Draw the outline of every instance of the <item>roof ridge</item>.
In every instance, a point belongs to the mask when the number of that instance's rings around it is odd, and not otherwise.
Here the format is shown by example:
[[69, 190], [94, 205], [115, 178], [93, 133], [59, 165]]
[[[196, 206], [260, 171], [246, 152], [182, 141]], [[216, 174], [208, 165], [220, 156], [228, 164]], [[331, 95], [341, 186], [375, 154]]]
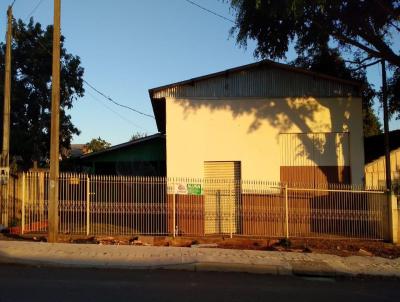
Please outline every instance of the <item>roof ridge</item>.
[[150, 97], [153, 93], [153, 92], [162, 90], [176, 86], [180, 86], [189, 84], [198, 81], [206, 80], [208, 79], [242, 71], [255, 68], [262, 66], [269, 65], [274, 67], [291, 71], [321, 78], [346, 84], [356, 86], [362, 86], [361, 82], [353, 80], [349, 80], [333, 76], [326, 74], [313, 71], [287, 64], [285, 64], [266, 59], [264, 60], [231, 68], [201, 76], [192, 78], [185, 80], [161, 86], [149, 89]]

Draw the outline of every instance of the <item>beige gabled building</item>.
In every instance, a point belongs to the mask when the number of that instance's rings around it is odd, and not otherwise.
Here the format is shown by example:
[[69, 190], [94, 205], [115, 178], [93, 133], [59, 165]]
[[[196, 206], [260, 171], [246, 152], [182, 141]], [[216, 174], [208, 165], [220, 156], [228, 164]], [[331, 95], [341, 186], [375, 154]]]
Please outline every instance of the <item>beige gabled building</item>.
[[362, 110], [359, 83], [340, 79], [269, 61], [263, 61], [258, 63], [247, 65], [200, 77], [152, 89], [149, 92], [159, 131], [166, 134], [167, 177], [197, 177], [233, 178], [312, 183], [320, 183], [333, 182], [362, 184], [364, 175], [364, 164]]
[[[385, 152], [384, 133], [364, 138], [365, 160], [365, 184], [367, 187], [378, 188], [386, 188], [386, 175]], [[396, 192], [399, 192], [400, 184], [400, 129], [389, 132], [390, 167], [392, 183]]]
[[[365, 183], [367, 187], [380, 188], [386, 188], [386, 173], [385, 158], [386, 157], [382, 156], [370, 162], [365, 165]], [[400, 186], [400, 148], [391, 151], [390, 156], [391, 176], [392, 182], [397, 190]]]

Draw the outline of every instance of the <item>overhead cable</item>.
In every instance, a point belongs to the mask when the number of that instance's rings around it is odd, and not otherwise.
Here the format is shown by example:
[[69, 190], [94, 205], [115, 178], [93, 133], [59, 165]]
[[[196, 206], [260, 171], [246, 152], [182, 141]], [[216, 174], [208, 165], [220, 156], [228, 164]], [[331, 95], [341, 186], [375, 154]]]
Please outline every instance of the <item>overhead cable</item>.
[[45, 0], [39, 0], [39, 2], [37, 4], [27, 16], [25, 19], [25, 22], [31, 17], [43, 2]]
[[155, 118], [154, 116], [147, 114], [133, 108], [126, 105], [121, 104], [115, 101], [110, 97], [106, 95], [102, 92], [100, 91], [92, 85], [85, 80], [82, 81], [87, 84], [89, 87], [102, 96], [106, 99], [118, 106], [128, 109], [134, 112], [151, 118]]
[[[87, 81], [83, 79], [83, 82], [97, 93], [109, 101], [116, 105], [121, 107], [132, 111], [138, 114], [155, 119], [154, 115], [147, 114], [131, 107], [117, 102], [110, 97], [106, 95]], [[48, 50], [46, 46], [41, 43], [40, 40], [36, 40], [42, 48], [48, 53], [52, 56], [52, 53]], [[40, 0], [39, 2], [28, 16], [29, 17], [31, 16], [44, 0]]]
[[211, 10], [198, 4], [197, 3], [190, 0], [184, 0], [190, 4], [195, 6], [201, 9], [218, 17], [234, 24], [236, 24], [237, 23], [233, 20], [226, 17]]
[[147, 130], [146, 129], [138, 125], [129, 119], [122, 115], [118, 112], [114, 110], [110, 107], [103, 103], [103, 101], [101, 101], [94, 95], [90, 92], [87, 93], [96, 101], [104, 107], [113, 113], [118, 116], [123, 120], [132, 125], [143, 130]]

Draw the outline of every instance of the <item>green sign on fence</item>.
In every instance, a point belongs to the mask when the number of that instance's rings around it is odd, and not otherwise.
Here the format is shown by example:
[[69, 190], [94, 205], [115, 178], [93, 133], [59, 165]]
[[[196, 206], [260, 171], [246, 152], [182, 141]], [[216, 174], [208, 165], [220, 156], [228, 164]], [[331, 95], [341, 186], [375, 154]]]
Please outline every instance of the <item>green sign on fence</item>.
[[188, 183], [187, 186], [187, 191], [189, 195], [202, 195], [202, 191], [201, 184], [192, 184]]

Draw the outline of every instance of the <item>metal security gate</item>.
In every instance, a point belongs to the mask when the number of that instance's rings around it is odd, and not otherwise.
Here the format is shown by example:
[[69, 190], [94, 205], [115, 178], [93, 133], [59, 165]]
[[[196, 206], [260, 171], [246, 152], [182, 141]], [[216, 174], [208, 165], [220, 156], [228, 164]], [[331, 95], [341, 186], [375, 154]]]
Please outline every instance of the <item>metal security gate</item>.
[[238, 161], [208, 161], [204, 163], [204, 175], [205, 221], [205, 234], [233, 234], [237, 232], [237, 218], [236, 220], [238, 202], [240, 197], [240, 186], [238, 186], [241, 178], [241, 163]]

